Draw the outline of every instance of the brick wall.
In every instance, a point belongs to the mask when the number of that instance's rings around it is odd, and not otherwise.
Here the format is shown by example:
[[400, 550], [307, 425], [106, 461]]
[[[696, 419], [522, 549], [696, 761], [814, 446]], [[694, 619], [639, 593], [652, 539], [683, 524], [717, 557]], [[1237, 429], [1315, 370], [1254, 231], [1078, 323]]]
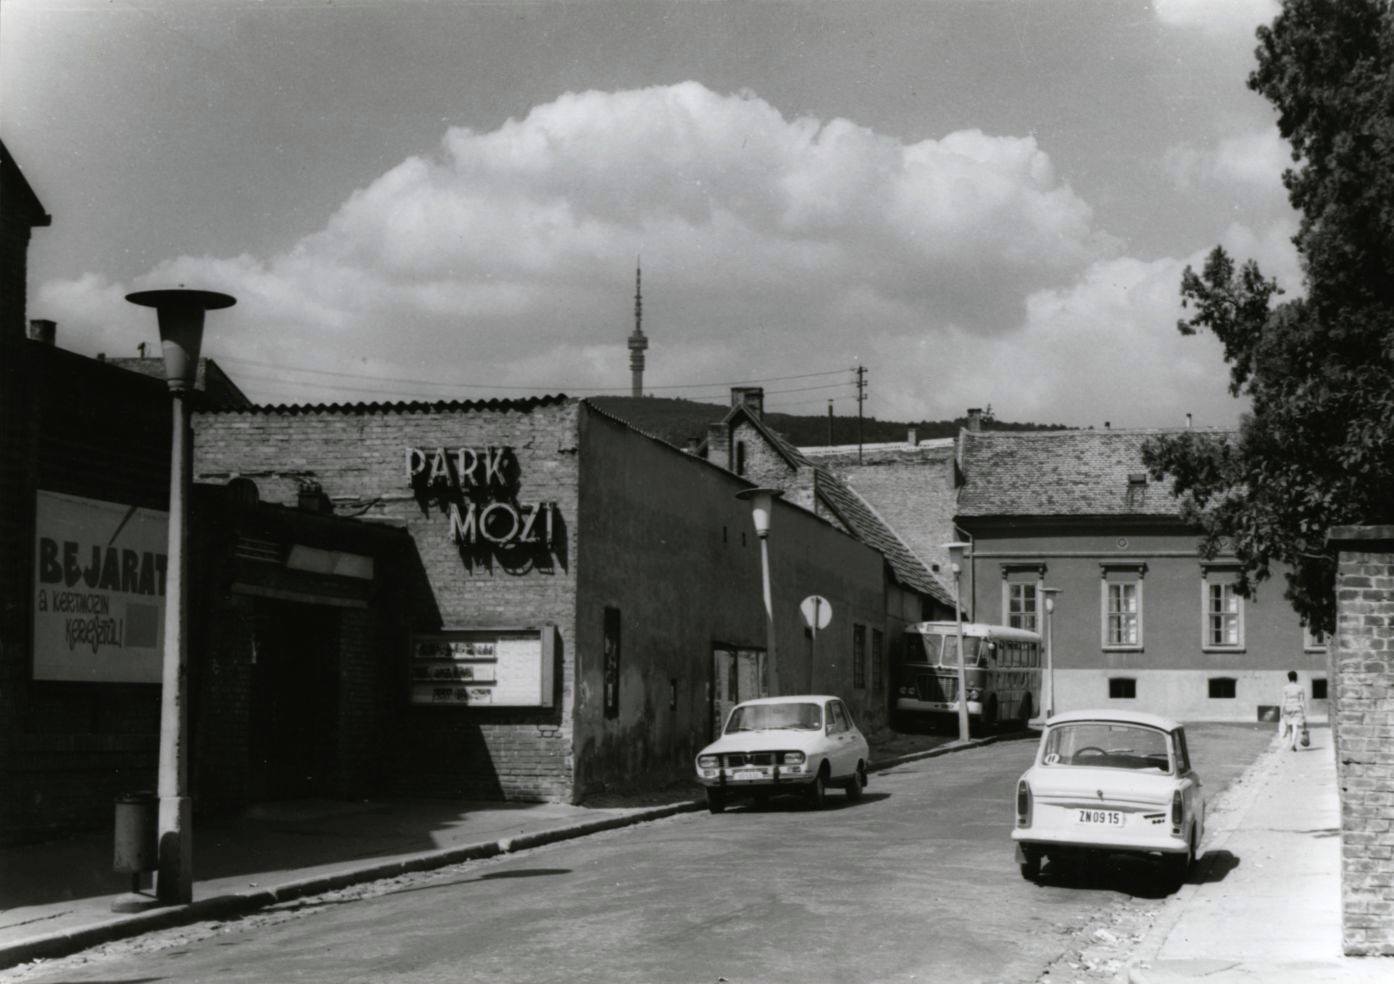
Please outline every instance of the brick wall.
[[[262, 501], [294, 506], [304, 483], [316, 482], [338, 512], [406, 529], [415, 551], [394, 573], [402, 579], [399, 621], [364, 623], [357, 614], [344, 614], [340, 668], [340, 779], [378, 772], [385, 791], [404, 795], [556, 800], [571, 798], [571, 704], [576, 549], [576, 403], [520, 400], [516, 403], [438, 405], [391, 408], [302, 408], [294, 411], [244, 410], [195, 415], [195, 480], [216, 484], [241, 476], [256, 481]], [[552, 708], [427, 707], [406, 703], [406, 660], [410, 632], [445, 628], [556, 625], [561, 656]], [[559, 534], [556, 552], [518, 564], [496, 556], [467, 555], [451, 540], [449, 520], [436, 503], [418, 499], [406, 477], [407, 448], [480, 448], [511, 447], [518, 466], [518, 501], [555, 503]]]
[[1332, 644], [1332, 722], [1335, 739], [1341, 804], [1343, 943], [1347, 955], [1394, 955], [1394, 526], [1337, 528], [1329, 536], [1339, 551], [1336, 634]]

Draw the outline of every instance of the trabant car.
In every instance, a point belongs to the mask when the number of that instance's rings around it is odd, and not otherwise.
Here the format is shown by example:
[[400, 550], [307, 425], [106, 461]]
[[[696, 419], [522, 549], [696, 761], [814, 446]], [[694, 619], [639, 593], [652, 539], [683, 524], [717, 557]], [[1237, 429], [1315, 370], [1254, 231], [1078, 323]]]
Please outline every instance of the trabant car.
[[1059, 714], [1046, 721], [1033, 766], [1020, 778], [1016, 791], [1014, 839], [1021, 876], [1034, 882], [1039, 876], [1043, 860], [1095, 853], [1147, 855], [1159, 860], [1171, 885], [1180, 886], [1195, 858], [1204, 834], [1205, 808], [1201, 780], [1191, 766], [1183, 727], [1175, 721], [1152, 714], [1106, 710], [1088, 710]]
[[831, 695], [799, 695], [756, 699], [738, 704], [730, 713], [720, 738], [700, 751], [696, 759], [697, 778], [705, 788], [709, 811], [719, 814], [733, 799], [751, 797], [762, 800], [775, 793], [801, 792], [815, 808], [823, 806], [828, 786], [841, 786], [850, 800], [859, 798], [867, 782], [868, 744], [841, 699]]

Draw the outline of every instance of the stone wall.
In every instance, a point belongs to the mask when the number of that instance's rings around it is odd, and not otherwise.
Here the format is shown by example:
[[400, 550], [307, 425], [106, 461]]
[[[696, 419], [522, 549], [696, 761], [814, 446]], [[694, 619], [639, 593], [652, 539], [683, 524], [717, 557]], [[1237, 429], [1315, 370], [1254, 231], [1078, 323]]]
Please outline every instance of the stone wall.
[[1340, 551], [1337, 578], [1337, 624], [1331, 652], [1333, 679], [1331, 704], [1341, 802], [1343, 945], [1347, 955], [1394, 955], [1394, 526], [1340, 527], [1331, 530], [1330, 541]]

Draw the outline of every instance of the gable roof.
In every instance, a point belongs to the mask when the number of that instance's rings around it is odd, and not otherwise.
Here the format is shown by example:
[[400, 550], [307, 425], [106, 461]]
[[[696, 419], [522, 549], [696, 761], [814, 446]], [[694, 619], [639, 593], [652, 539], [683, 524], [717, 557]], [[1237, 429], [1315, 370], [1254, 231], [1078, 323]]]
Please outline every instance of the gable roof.
[[[953, 604], [953, 595], [863, 498], [829, 470], [815, 465], [795, 446], [776, 431], [757, 413], [743, 403], [724, 410], [724, 416], [718, 422], [729, 428], [737, 420], [750, 423], [762, 437], [794, 470], [809, 469], [813, 475], [814, 497], [841, 521], [853, 537], [882, 554], [895, 580], [906, 587], [920, 592], [948, 606]], [[645, 412], [664, 402], [646, 398], [591, 397], [586, 403], [635, 430], [677, 446], [669, 436], [673, 432]], [[701, 447], [705, 447], [706, 425], [703, 426]]]
[[0, 140], [0, 202], [4, 203], [0, 210], [6, 220], [14, 218], [30, 227], [50, 226], [51, 219], [21, 170], [4, 144]]
[[948, 606], [953, 606], [953, 596], [934, 576], [927, 566], [909, 548], [866, 500], [828, 469], [814, 465], [815, 494], [826, 506], [831, 509], [857, 538], [880, 552], [901, 584], [919, 591]]
[[1168, 482], [1150, 479], [1142, 462], [1142, 445], [1151, 437], [1185, 432], [1162, 429], [1124, 429], [1039, 432], [962, 431], [960, 462], [964, 481], [958, 492], [957, 514], [962, 517], [989, 516], [1125, 516], [1176, 517], [1180, 509]]

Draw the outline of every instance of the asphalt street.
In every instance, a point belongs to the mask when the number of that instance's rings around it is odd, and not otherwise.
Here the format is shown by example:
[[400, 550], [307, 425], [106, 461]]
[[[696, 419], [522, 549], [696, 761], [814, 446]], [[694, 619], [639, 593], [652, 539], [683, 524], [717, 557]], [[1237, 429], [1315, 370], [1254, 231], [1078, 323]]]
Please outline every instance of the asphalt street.
[[[1034, 741], [1019, 740], [899, 766], [873, 776], [864, 798], [853, 804], [834, 791], [822, 812], [778, 798], [764, 808], [734, 808], [721, 815], [689, 814], [548, 847], [304, 900], [235, 923], [198, 925], [119, 944], [25, 972], [25, 982], [260, 981], [670, 982], [1033, 981], [1061, 952], [1069, 935], [1119, 898], [1159, 898], [1165, 889], [1148, 866], [1125, 864], [1057, 873], [1038, 887], [1019, 878], [1009, 840], [1014, 782], [1032, 757]], [[1269, 738], [1266, 729], [1193, 729], [1193, 753], [1213, 795], [1249, 763]]]

